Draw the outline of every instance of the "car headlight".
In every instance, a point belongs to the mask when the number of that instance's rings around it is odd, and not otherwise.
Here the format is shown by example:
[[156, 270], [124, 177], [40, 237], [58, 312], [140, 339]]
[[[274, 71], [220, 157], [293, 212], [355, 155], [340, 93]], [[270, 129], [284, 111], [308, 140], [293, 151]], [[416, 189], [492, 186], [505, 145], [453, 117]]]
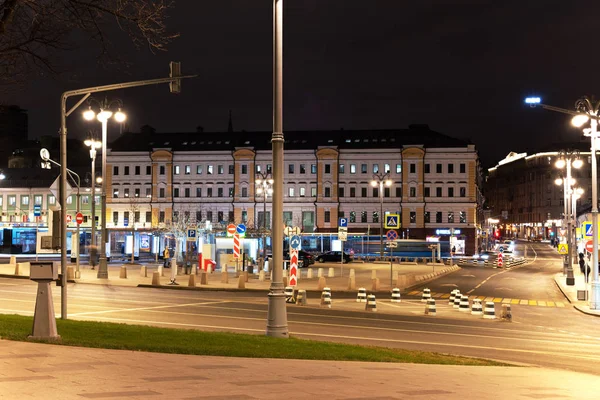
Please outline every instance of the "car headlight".
[[484, 259], [489, 259], [489, 255], [485, 254], [486, 255], [482, 255], [481, 258]]

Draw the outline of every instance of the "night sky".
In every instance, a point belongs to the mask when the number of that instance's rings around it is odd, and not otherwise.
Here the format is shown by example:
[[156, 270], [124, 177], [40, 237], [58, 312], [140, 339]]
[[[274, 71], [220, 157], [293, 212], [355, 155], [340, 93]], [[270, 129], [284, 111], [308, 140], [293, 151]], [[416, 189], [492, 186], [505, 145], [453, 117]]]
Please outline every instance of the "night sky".
[[[475, 142], [485, 167], [493, 165], [511, 151], [530, 151], [553, 142], [579, 140], [580, 133], [569, 125], [569, 117], [540, 109], [531, 109], [523, 104], [524, 96], [539, 94], [545, 103], [571, 109], [576, 99], [585, 94], [600, 96], [598, 77], [600, 69], [596, 32], [600, 14], [600, 2], [589, 0], [468, 1], [328, 0], [284, 0], [284, 130], [404, 128], [413, 123], [427, 124], [435, 131]], [[269, 131], [272, 127], [272, 0], [230, 0], [208, 1], [178, 0], [169, 20], [170, 29], [181, 34], [165, 53], [152, 54], [144, 48], [137, 52], [124, 35], [115, 30], [112, 35], [114, 48], [128, 64], [99, 66], [95, 61], [98, 48], [83, 48], [64, 54], [64, 74], [57, 78], [39, 76], [17, 92], [3, 95], [5, 102], [19, 105], [29, 111], [30, 139], [45, 134], [57, 135], [59, 124], [59, 100], [61, 91], [96, 85], [168, 76], [168, 61], [181, 61], [184, 74], [196, 73], [200, 77], [184, 81], [181, 95], [170, 94], [166, 85], [109, 92], [109, 98], [122, 98], [129, 116], [129, 130], [136, 131], [146, 123], [161, 132], [190, 132], [203, 125], [205, 131], [225, 131], [231, 109], [234, 129]], [[68, 118], [69, 137], [84, 138], [90, 128], [77, 113]], [[119, 129], [111, 126], [110, 139], [117, 137]]]

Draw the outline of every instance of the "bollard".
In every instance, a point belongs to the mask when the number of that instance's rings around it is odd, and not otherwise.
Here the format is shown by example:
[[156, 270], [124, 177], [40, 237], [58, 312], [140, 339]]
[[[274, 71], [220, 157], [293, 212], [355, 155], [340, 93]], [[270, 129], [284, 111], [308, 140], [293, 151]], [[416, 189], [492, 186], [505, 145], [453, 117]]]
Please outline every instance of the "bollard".
[[348, 279], [348, 290], [355, 290], [356, 288], [355, 276], [350, 276]]
[[158, 274], [159, 272], [160, 276], [164, 276], [164, 269], [162, 265], [159, 265], [158, 270]]
[[435, 299], [431, 298], [430, 298], [427, 300], [427, 304], [425, 310], [425, 315], [437, 316], [436, 315], [436, 308]]
[[213, 268], [212, 264], [209, 264], [207, 267], [207, 273], [211, 274], [213, 272]]
[[453, 289], [451, 293], [449, 299], [449, 303], [447, 304], [452, 305], [453, 305], [455, 300], [455, 296], [457, 289]]
[[160, 274], [158, 271], [154, 271], [156, 272], [153, 272], [152, 281], [152, 286], [159, 286], [161, 285], [160, 280]]
[[350, 277], [355, 277], [355, 269], [353, 268], [351, 268], [349, 274]]
[[329, 278], [333, 278], [335, 275], [334, 268], [332, 267], [330, 267], [328, 272], [328, 276]]
[[[73, 280], [74, 278], [74, 267], [70, 266], [68, 266], [67, 269], [67, 280]], [[19, 265], [20, 263], [16, 264]]]
[[313, 277], [313, 270], [310, 268], [308, 268], [306, 278], [308, 279], [312, 279]]
[[228, 283], [228, 276], [227, 267], [225, 264], [221, 269], [221, 283]]
[[483, 316], [484, 319], [495, 319], [495, 304], [492, 302], [486, 302], [484, 311]]
[[208, 281], [208, 273], [206, 271], [202, 271], [201, 273], [200, 280], [200, 284], [203, 285], [207, 285]]
[[318, 285], [318, 290], [323, 290], [325, 288], [326, 284], [326, 278], [322, 276], [319, 278]]
[[372, 291], [378, 291], [380, 288], [380, 282], [379, 278], [374, 278], [376, 279], [372, 279]]
[[471, 314], [474, 315], [482, 315], [483, 313], [482, 305], [481, 303], [481, 299], [474, 298], [472, 303]]
[[245, 280], [243, 275], [239, 275], [238, 278], [238, 289], [245, 289]]
[[469, 312], [469, 302], [468, 295], [462, 295], [461, 298], [459, 305], [459, 311], [462, 312]]
[[295, 302], [295, 298], [294, 294], [295, 294], [294, 288], [290, 286], [286, 286], [284, 290], [284, 292], [286, 299], [286, 303], [293, 303]]
[[140, 276], [143, 277], [147, 277], [147, 267], [142, 265], [140, 269]]
[[331, 308], [331, 293], [326, 291], [323, 291], [321, 295], [321, 297], [320, 306], [325, 307]]
[[323, 268], [318, 268], [317, 275], [318, 279], [319, 278], [323, 276]]
[[367, 300], [366, 288], [359, 288], [358, 291], [356, 302], [366, 302]]
[[323, 292], [326, 292], [330, 294], [331, 296], [331, 289], [328, 287], [324, 287], [323, 290]]
[[260, 270], [259, 273], [259, 281], [265, 281], [265, 272], [264, 270]]
[[306, 290], [298, 290], [296, 301], [296, 304], [299, 305], [306, 305], [307, 303], [307, 299]]
[[375, 312], [377, 311], [375, 295], [371, 294], [367, 296], [367, 300], [365, 309], [366, 311]]
[[502, 320], [508, 322], [512, 322], [511, 304], [502, 304], [502, 308], [501, 317]]
[[282, 283], [284, 287], [288, 286], [289, 284], [289, 278], [287, 277], [283, 277], [282, 279]]
[[455, 299], [453, 304], [453, 308], [454, 308], [458, 309], [460, 305], [461, 295], [460, 291], [457, 290], [456, 294], [455, 292]]
[[127, 279], [127, 267], [124, 265], [122, 265], [120, 269], [120, 273], [119, 278], [122, 279]]
[[191, 274], [189, 275], [188, 286], [191, 287], [195, 287], [196, 285], [196, 276], [195, 274]]
[[244, 279], [246, 283], [249, 281], [249, 275], [248, 271], [243, 271], [243, 273]]
[[10, 256], [10, 259], [9, 264], [13, 265], [16, 264], [17, 264], [17, 263], [16, 259], [17, 260], [16, 256]]
[[391, 302], [397, 302], [397, 303], [401, 302], [401, 298], [400, 289], [398, 288], [393, 288], [392, 291], [391, 298]]
[[427, 302], [431, 297], [431, 292], [429, 288], [424, 288], [422, 294], [421, 302]]

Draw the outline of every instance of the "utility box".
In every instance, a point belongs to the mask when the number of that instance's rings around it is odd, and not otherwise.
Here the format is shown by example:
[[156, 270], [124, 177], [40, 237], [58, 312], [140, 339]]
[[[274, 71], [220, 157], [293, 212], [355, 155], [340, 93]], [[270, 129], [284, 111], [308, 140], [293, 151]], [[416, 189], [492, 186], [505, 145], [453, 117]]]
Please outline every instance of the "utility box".
[[35, 281], [54, 280], [52, 281], [58, 280], [58, 268], [56, 268], [53, 262], [40, 262], [30, 261], [30, 279]]

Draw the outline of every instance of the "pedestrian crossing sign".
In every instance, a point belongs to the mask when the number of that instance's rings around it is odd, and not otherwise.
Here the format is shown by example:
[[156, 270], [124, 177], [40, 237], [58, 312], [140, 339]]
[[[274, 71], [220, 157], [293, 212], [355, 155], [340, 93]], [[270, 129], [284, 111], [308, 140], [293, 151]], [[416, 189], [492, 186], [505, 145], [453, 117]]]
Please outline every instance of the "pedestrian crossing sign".
[[583, 225], [584, 236], [589, 238], [593, 237], [593, 231], [592, 226], [593, 228], [592, 222], [585, 222], [581, 225]]
[[558, 253], [562, 255], [564, 255], [568, 254], [568, 244], [562, 243], [560, 244], [558, 244]]
[[385, 217], [385, 228], [390, 229], [396, 229], [400, 228], [400, 223], [399, 214], [386, 214]]

